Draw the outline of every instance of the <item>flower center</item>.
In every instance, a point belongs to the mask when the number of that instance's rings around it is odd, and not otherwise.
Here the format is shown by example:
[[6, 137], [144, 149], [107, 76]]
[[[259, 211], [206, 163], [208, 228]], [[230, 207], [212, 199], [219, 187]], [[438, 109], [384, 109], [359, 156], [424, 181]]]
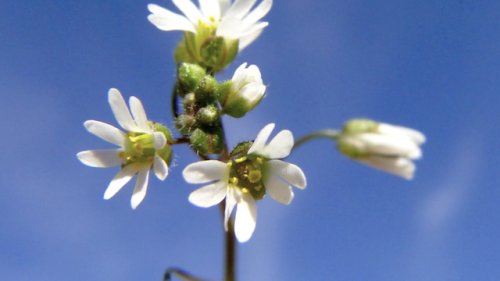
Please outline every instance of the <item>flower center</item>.
[[125, 139], [124, 151], [120, 152], [119, 156], [123, 161], [123, 167], [131, 163], [152, 163], [156, 151], [155, 147], [154, 138], [152, 134], [142, 133], [129, 132]]
[[254, 199], [258, 200], [263, 198], [265, 194], [264, 182], [267, 159], [259, 156], [248, 155], [232, 160], [228, 164], [230, 167], [230, 171], [229, 184], [238, 188], [243, 192], [249, 192]]

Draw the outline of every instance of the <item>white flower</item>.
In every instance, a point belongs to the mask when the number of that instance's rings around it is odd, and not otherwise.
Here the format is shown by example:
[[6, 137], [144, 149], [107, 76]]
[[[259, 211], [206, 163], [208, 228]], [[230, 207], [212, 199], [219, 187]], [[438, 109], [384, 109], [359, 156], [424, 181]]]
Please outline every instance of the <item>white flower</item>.
[[236, 0], [233, 2], [230, 0], [199, 0], [199, 8], [190, 0], [171, 0], [175, 5], [184, 15], [180, 15], [172, 12], [155, 4], [149, 4], [148, 8], [151, 13], [148, 17], [149, 21], [161, 30], [168, 31], [176, 30], [196, 33], [200, 24], [207, 26], [212, 26], [216, 28], [216, 36], [224, 37], [239, 40], [239, 49], [242, 50], [256, 39], [261, 33], [268, 23], [259, 21], [270, 11], [272, 4], [272, 0], [264, 0], [252, 10], [256, 0]]
[[116, 89], [109, 89], [108, 100], [115, 117], [121, 127], [128, 132], [125, 132], [109, 124], [93, 120], [89, 120], [84, 123], [85, 128], [91, 133], [100, 138], [119, 147], [118, 149], [89, 150], [80, 152], [76, 155], [82, 163], [89, 166], [103, 168], [121, 165], [121, 169], [108, 186], [104, 194], [104, 199], [110, 199], [137, 174], [137, 179], [131, 200], [131, 205], [134, 210], [143, 200], [146, 194], [149, 176], [149, 171], [152, 167], [158, 179], [163, 180], [167, 177], [168, 173], [167, 161], [169, 161], [171, 152], [164, 132], [155, 131], [152, 123], [148, 120], [142, 104], [140, 100], [132, 96], [129, 101], [130, 112], [120, 92]]
[[358, 119], [348, 122], [338, 141], [339, 149], [348, 156], [354, 159], [370, 166], [402, 177], [409, 180], [412, 179], [416, 168], [412, 160], [420, 159], [423, 154], [419, 146], [425, 142], [425, 136], [420, 132], [409, 128], [374, 122], [375, 121]]
[[[225, 226], [227, 231], [227, 224], [233, 210], [236, 206], [235, 225], [235, 233], [239, 242], [246, 242], [252, 237], [256, 224], [256, 201], [255, 194], [261, 191], [261, 181], [265, 191], [270, 197], [283, 204], [289, 204], [292, 200], [294, 195], [290, 184], [302, 189], [306, 188], [306, 178], [299, 166], [279, 160], [289, 155], [294, 143], [293, 137], [290, 131], [282, 129], [268, 144], [267, 142], [275, 124], [269, 124], [261, 130], [245, 156], [226, 163], [216, 160], [201, 161], [188, 165], [183, 172], [184, 179], [190, 183], [210, 183], [190, 193], [189, 202], [200, 207], [208, 207], [216, 205], [226, 198], [225, 211]], [[248, 175], [252, 174], [257, 175], [253, 180], [243, 177], [239, 170], [246, 167], [251, 167], [255, 169], [246, 169], [243, 174]], [[256, 183], [253, 187], [247, 183]], [[265, 174], [262, 178], [258, 177]], [[246, 182], [245, 186], [241, 185]]]
[[243, 116], [257, 106], [264, 96], [267, 87], [263, 83], [259, 68], [255, 65], [250, 65], [247, 69], [247, 63], [242, 63], [236, 70], [231, 80], [231, 86], [228, 94], [223, 103], [223, 112], [234, 117], [241, 117]]

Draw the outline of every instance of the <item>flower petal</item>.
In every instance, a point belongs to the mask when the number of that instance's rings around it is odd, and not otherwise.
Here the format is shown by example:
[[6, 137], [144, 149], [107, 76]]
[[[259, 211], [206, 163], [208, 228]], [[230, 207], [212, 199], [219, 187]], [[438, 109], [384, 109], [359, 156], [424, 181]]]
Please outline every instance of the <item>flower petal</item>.
[[400, 176], [408, 180], [412, 179], [416, 168], [413, 162], [407, 158], [395, 157], [388, 157], [372, 156], [370, 157], [355, 159], [365, 164], [377, 169], [396, 175]]
[[183, 176], [185, 180], [189, 183], [203, 183], [218, 180], [227, 181], [228, 173], [228, 167], [226, 163], [216, 160], [207, 160], [193, 163], [187, 166], [183, 171]]
[[[272, 174], [280, 177], [292, 185], [297, 187], [303, 189], [307, 186], [306, 178], [302, 170], [297, 166], [293, 164], [279, 160], [269, 160], [268, 163], [270, 170]], [[267, 190], [267, 185], [266, 188]]]
[[254, 30], [252, 32], [245, 35], [243, 35], [239, 38], [239, 42], [238, 47], [239, 45], [239, 51], [241, 51], [251, 44], [254, 41], [261, 35], [265, 26], [262, 26], [260, 29]]
[[225, 17], [234, 17], [240, 19], [244, 17], [250, 10], [254, 4], [255, 4], [256, 0], [236, 0], [232, 5], [227, 11], [224, 16]]
[[85, 128], [91, 133], [100, 138], [110, 143], [114, 144], [118, 146], [123, 147], [125, 137], [125, 133], [119, 129], [113, 126], [103, 122], [92, 120], [87, 120], [84, 124]]
[[237, 208], [235, 220], [235, 234], [238, 241], [242, 243], [248, 241], [251, 237], [255, 229], [256, 223], [256, 218], [257, 214], [256, 203], [251, 194], [247, 193], [241, 193], [241, 197], [239, 202], [237, 202]]
[[272, 198], [277, 201], [283, 204], [288, 205], [293, 200], [294, 194], [290, 186], [281, 180], [274, 176], [270, 176], [266, 181], [265, 183], [266, 193], [267, 194]]
[[417, 144], [415, 143], [409, 138], [403, 135], [382, 135], [375, 133], [363, 133], [356, 137], [366, 146], [366, 151], [369, 153], [376, 154], [384, 156], [401, 156], [408, 157], [412, 159], [417, 159], [421, 157], [421, 151]]
[[165, 31], [172, 31], [174, 30], [187, 31], [195, 33], [196, 31], [195, 27], [191, 21], [186, 18], [182, 16], [165, 9], [157, 5], [153, 4], [149, 4], [148, 9], [153, 13], [148, 16], [148, 20], [159, 29]]
[[132, 209], [136, 209], [146, 196], [147, 188], [149, 177], [149, 168], [144, 168], [138, 172], [137, 180], [134, 189], [131, 199], [131, 205]]
[[266, 143], [275, 126], [275, 124], [274, 123], [270, 123], [265, 126], [258, 134], [248, 152], [248, 154], [256, 153], [258, 154], [262, 153], [266, 145]]
[[166, 137], [165, 136], [162, 132], [154, 132], [153, 135], [155, 147], [156, 149], [160, 149], [164, 147], [166, 145], [167, 141]]
[[219, 203], [226, 197], [227, 189], [227, 182], [218, 181], [218, 182], [213, 183], [200, 188], [192, 192], [189, 196], [189, 201], [193, 204], [199, 207], [204, 207], [204, 208], [213, 206]]
[[424, 143], [426, 140], [424, 134], [416, 130], [410, 128], [380, 123], [378, 127], [378, 132], [383, 134], [398, 135], [404, 135], [408, 137], [413, 140], [413, 141], [419, 145]]
[[232, 17], [224, 17], [220, 22], [217, 28], [216, 33], [217, 36], [231, 38], [236, 39], [243, 35], [246, 32], [247, 28], [244, 24], [244, 22], [240, 19]]
[[172, 1], [177, 7], [189, 20], [193, 25], [197, 25], [199, 20], [204, 16], [200, 13], [200, 11], [192, 1], [188, 0], [172, 0]]
[[221, 13], [221, 15], [224, 15], [230, 6], [230, 0], [218, 0]]
[[263, 152], [263, 156], [273, 159], [283, 158], [289, 155], [294, 144], [294, 139], [292, 133], [288, 130], [283, 130], [278, 133], [264, 149]]
[[235, 193], [236, 191], [234, 187], [229, 187], [227, 191], [226, 199], [225, 203], [224, 222], [225, 231], [228, 231], [228, 223], [231, 216], [231, 214], [233, 210], [236, 205], [238, 196]]
[[168, 175], [168, 166], [166, 162], [162, 158], [155, 154], [153, 166], [154, 172], [156, 176], [159, 180], [165, 180]]
[[106, 150], [92, 150], [82, 151], [77, 154], [78, 159], [85, 165], [93, 167], [104, 168], [116, 166], [121, 164], [122, 160], [118, 156], [121, 150], [113, 149]]
[[131, 179], [137, 172], [137, 168], [132, 165], [128, 165], [121, 169], [117, 174], [112, 180], [108, 186], [104, 194], [104, 199], [107, 200], [113, 197], [116, 193], [122, 189], [124, 185], [128, 183]]
[[141, 101], [137, 98], [133, 96], [129, 98], [129, 101], [130, 109], [133, 117], [136, 124], [142, 131], [143, 132], [151, 132], [151, 130], [148, 124], [148, 119]]
[[273, 2], [272, 0], [264, 0], [244, 18], [244, 22], [250, 25], [252, 25], [259, 21], [262, 18], [269, 12], [272, 6]]
[[200, 8], [205, 17], [212, 17], [217, 20], [220, 18], [221, 12], [219, 2], [218, 0], [199, 0]]
[[113, 88], [109, 90], [108, 96], [108, 100], [114, 115], [116, 119], [120, 126], [126, 130], [131, 131], [138, 131], [138, 128], [134, 121], [126, 104], [120, 92], [117, 89]]

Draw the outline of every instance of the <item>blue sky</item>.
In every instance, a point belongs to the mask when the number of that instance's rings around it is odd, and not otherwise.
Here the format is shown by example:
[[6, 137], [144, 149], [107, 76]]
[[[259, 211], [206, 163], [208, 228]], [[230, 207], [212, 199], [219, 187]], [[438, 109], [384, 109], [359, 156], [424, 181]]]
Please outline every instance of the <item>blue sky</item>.
[[[286, 207], [267, 198], [259, 203], [257, 229], [250, 241], [239, 246], [239, 280], [409, 280], [498, 280], [500, 273], [500, 193], [498, 176], [500, 137], [498, 106], [500, 102], [500, 1], [390, 1], [346, 0], [321, 1], [277, 0], [266, 20], [271, 23], [260, 38], [240, 55], [222, 78], [227, 78], [243, 61], [258, 65], [269, 90], [260, 106], [241, 120], [225, 119], [230, 143], [252, 139], [266, 123], [275, 122], [278, 129], [291, 129], [296, 138], [313, 130], [340, 127], [348, 118], [365, 117], [422, 130], [428, 138], [414, 181], [408, 181], [364, 167], [339, 155], [330, 141], [319, 140], [299, 149], [287, 160], [301, 166], [308, 178], [308, 188], [297, 192], [293, 203]], [[187, 195], [197, 187], [185, 183], [180, 175], [183, 167], [197, 159], [186, 148], [175, 149], [175, 165], [165, 183], [152, 178], [145, 202], [133, 212], [129, 205], [132, 186], [126, 186], [113, 200], [104, 201], [101, 194], [117, 170], [88, 168], [74, 157], [81, 150], [107, 147], [105, 143], [86, 132], [81, 123], [94, 119], [116, 124], [105, 98], [109, 87], [119, 88], [125, 96], [139, 96], [150, 118], [172, 125], [168, 103], [175, 72], [171, 52], [182, 34], [161, 32], [147, 21], [147, 1], [132, 0], [86, 1], [5, 1], [0, 2], [0, 121], [4, 130], [0, 143], [3, 153], [0, 172], [0, 280], [160, 280], [166, 266], [179, 266], [214, 281], [222, 276], [222, 233], [218, 209], [201, 209], [188, 204]], [[154, 2], [172, 9], [170, 1]]]

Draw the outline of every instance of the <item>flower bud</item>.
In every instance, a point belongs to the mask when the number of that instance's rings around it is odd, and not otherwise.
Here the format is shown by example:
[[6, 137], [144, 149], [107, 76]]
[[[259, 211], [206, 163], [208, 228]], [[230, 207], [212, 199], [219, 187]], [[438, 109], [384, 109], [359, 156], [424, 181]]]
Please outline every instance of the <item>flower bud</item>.
[[264, 96], [266, 88], [261, 78], [261, 74], [257, 66], [251, 65], [246, 69], [247, 63], [242, 63], [235, 72], [231, 80], [230, 88], [227, 94], [225, 95], [223, 103], [223, 113], [227, 114], [233, 117], [239, 118], [242, 117], [258, 105]]
[[214, 77], [213, 77], [209, 75], [205, 75], [199, 82], [194, 92], [195, 93], [196, 101], [199, 103], [205, 103], [205, 104], [214, 102], [217, 98], [217, 82]]
[[185, 114], [181, 114], [183, 115], [178, 116], [175, 121], [175, 125], [177, 129], [180, 133], [184, 135], [188, 135], [190, 133], [195, 129], [197, 125], [196, 118], [190, 115]]
[[221, 130], [217, 128], [210, 130], [205, 130], [200, 128], [196, 128], [192, 133], [190, 137], [191, 147], [199, 153], [204, 155], [209, 154], [213, 154], [222, 152], [223, 146], [223, 139]]
[[181, 63], [178, 70], [178, 77], [179, 81], [183, 88], [185, 92], [190, 92], [194, 91], [200, 82], [205, 76], [206, 72], [201, 66], [194, 64], [185, 63]]
[[355, 119], [346, 123], [337, 141], [337, 146], [340, 152], [349, 157], [355, 160], [384, 171], [398, 175], [407, 179], [412, 179], [415, 170], [415, 166], [411, 160], [415, 160], [421, 158], [422, 153], [419, 145], [425, 142], [425, 138], [423, 134], [415, 130], [403, 127], [395, 126], [364, 119]]
[[219, 117], [219, 113], [217, 108], [213, 105], [208, 105], [199, 109], [196, 115], [196, 120], [203, 124], [207, 125], [211, 125], [218, 121]]

